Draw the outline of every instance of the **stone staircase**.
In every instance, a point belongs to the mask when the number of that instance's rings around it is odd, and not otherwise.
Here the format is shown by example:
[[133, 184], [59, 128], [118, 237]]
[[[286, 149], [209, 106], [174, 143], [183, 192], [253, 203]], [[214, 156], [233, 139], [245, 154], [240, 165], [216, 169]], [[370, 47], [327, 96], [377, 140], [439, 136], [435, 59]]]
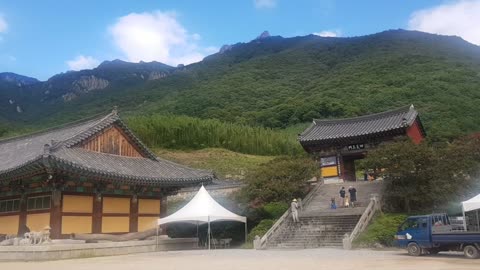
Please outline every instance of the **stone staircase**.
[[300, 217], [300, 222], [296, 224], [290, 219], [267, 244], [267, 248], [289, 248], [296, 249], [326, 247], [342, 247], [342, 240], [345, 234], [351, 232], [354, 228], [360, 217], [359, 215], [348, 215], [344, 216]]
[[[345, 235], [351, 233], [357, 224], [361, 216], [364, 212], [369, 202], [372, 194], [381, 194], [382, 182], [353, 182], [355, 183], [324, 184], [314, 191], [314, 193], [308, 203], [299, 214], [300, 222], [294, 224], [290, 214], [285, 220], [266, 242], [266, 248], [287, 248], [296, 249], [326, 247], [342, 247], [342, 241]], [[330, 209], [330, 199], [335, 196], [338, 205], [340, 204], [339, 191], [343, 185], [347, 190], [349, 186], [354, 186], [357, 190], [357, 196], [358, 206], [354, 208], [344, 208]]]

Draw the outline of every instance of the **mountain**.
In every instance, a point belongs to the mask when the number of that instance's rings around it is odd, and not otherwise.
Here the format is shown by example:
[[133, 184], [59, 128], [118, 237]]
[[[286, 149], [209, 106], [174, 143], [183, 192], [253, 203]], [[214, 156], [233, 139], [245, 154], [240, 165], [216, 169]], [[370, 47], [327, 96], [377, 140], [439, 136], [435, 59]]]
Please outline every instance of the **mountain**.
[[5, 82], [16, 84], [18, 87], [37, 83], [39, 82], [37, 79], [25, 76], [10, 72], [4, 72], [0, 73], [0, 81]]
[[141, 84], [147, 81], [156, 80], [164, 77], [174, 70], [173, 67], [157, 62], [149, 62], [131, 63], [120, 60], [104, 61], [96, 68], [90, 70], [70, 71], [56, 75], [43, 82], [23, 76], [10, 73], [0, 73], [6, 75], [0, 78], [0, 102], [3, 104], [0, 109], [0, 118], [8, 119], [12, 121], [21, 122], [26, 124], [46, 118], [53, 112], [58, 112], [58, 107], [68, 103], [84, 95], [97, 91], [101, 91], [109, 89], [128, 88]]
[[[346, 38], [321, 37], [312, 35], [289, 38], [271, 36], [266, 32], [250, 42], [223, 46], [219, 53], [208, 56], [203, 61], [183, 67], [174, 68], [157, 63], [128, 63], [117, 60], [103, 63], [96, 69], [56, 75], [39, 86], [27, 86], [23, 96], [26, 103], [22, 113], [0, 111], [1, 117], [30, 125], [34, 123], [41, 125], [64, 122], [105, 111], [117, 104], [124, 114], [168, 113], [206, 118], [216, 118], [224, 121], [279, 128], [285, 128], [317, 118], [348, 117], [378, 112], [410, 104], [414, 105], [419, 110], [429, 138], [448, 138], [462, 134], [480, 130], [480, 48], [457, 37], [436, 35], [413, 31], [392, 30], [370, 35]], [[157, 72], [154, 80], [149, 80], [151, 72]]]

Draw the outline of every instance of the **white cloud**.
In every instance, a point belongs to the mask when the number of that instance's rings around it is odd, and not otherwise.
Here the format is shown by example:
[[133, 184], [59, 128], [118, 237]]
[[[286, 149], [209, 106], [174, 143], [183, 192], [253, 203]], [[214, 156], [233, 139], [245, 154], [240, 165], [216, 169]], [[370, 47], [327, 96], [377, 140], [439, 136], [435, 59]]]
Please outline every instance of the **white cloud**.
[[255, 8], [259, 9], [266, 8], [275, 8], [277, 4], [277, 1], [275, 0], [254, 0], [254, 2]]
[[110, 27], [109, 31], [113, 38], [114, 43], [124, 55], [126, 59], [133, 62], [144, 61], [159, 61], [171, 65], [188, 64], [200, 61], [205, 57], [206, 50], [200, 47], [197, 43], [202, 37], [198, 34], [189, 34], [187, 30], [178, 22], [176, 14], [172, 12], [168, 12], [154, 11], [156, 12], [132, 13], [125, 16], [118, 18], [115, 24]]
[[5, 33], [7, 31], [8, 27], [8, 25], [4, 17], [0, 14], [0, 33]]
[[480, 0], [457, 1], [414, 12], [411, 16], [408, 25], [410, 29], [439, 34], [459, 36], [468, 41], [475, 44], [480, 45]]
[[193, 40], [197, 41], [201, 39], [201, 36], [199, 34], [195, 33], [191, 36]]
[[323, 30], [325, 31], [318, 32], [314, 32], [313, 34], [318, 36], [325, 37], [337, 37], [341, 36], [341, 31], [337, 30]]
[[74, 70], [76, 71], [86, 69], [90, 69], [94, 68], [98, 66], [100, 62], [96, 59], [90, 56], [86, 56], [80, 55], [75, 58], [75, 59], [67, 61], [66, 63], [68, 66], [70, 70]]

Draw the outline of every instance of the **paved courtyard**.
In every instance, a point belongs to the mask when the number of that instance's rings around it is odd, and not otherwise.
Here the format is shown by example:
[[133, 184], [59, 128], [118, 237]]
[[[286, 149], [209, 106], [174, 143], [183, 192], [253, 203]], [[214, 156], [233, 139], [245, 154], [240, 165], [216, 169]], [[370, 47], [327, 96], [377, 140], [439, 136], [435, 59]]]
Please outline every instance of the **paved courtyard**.
[[338, 249], [313, 249], [311, 250], [271, 250], [263, 251], [247, 250], [179, 251], [137, 254], [133, 255], [91, 258], [44, 262], [24, 262], [0, 263], [0, 269], [11, 270], [54, 270], [58, 269], [75, 270], [124, 270], [128, 269], [141, 270], [157, 269], [167, 270], [174, 269], [179, 270], [183, 269], [190, 270], [230, 270], [245, 269], [252, 270], [257, 269], [266, 270], [329, 269], [339, 270], [346, 269], [350, 270], [373, 269], [424, 269], [428, 270], [455, 269], [479, 269], [480, 260], [471, 260], [465, 259], [458, 253], [450, 253], [436, 256], [410, 257], [403, 251], [380, 251], [362, 250], [346, 251]]

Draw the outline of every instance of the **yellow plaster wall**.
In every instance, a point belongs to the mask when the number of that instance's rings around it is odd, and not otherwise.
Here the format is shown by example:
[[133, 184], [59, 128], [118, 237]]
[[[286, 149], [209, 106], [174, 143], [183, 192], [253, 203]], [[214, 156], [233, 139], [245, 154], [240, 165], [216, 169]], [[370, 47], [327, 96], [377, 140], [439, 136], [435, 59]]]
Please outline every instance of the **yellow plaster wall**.
[[160, 214], [160, 200], [152, 199], [140, 199], [138, 200], [139, 204], [139, 214]]
[[64, 195], [63, 198], [63, 206], [62, 211], [64, 212], [81, 213], [92, 213], [93, 211], [93, 197], [91, 196], [86, 196], [68, 195]]
[[117, 213], [126, 214], [130, 213], [130, 198], [124, 198], [108, 197], [104, 197], [103, 200], [103, 213]]
[[27, 216], [26, 223], [28, 227], [31, 231], [39, 231], [43, 230], [46, 226], [50, 226], [50, 213], [41, 213], [39, 214], [28, 214]]
[[129, 217], [102, 217], [102, 233], [110, 233], [125, 232], [129, 232]]
[[18, 215], [15, 215], [11, 216], [0, 216], [0, 234], [16, 234], [18, 233], [19, 223], [19, 217]]
[[138, 231], [140, 232], [154, 228], [156, 228], [158, 217], [138, 217]]
[[338, 166], [330, 166], [328, 167], [322, 167], [321, 169], [321, 173], [323, 177], [329, 177], [338, 176], [337, 167]]
[[62, 228], [61, 233], [63, 234], [80, 233], [92, 233], [92, 217], [90, 216], [63, 216], [62, 219]]

